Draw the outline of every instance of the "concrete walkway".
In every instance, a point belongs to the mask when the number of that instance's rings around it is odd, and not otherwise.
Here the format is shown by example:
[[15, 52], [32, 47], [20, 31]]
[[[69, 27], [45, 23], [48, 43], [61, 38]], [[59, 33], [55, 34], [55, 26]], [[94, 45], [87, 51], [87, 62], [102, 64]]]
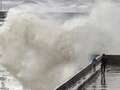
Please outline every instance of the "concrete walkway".
[[116, 66], [110, 66], [107, 70], [105, 77], [105, 83], [103, 79], [101, 83], [101, 73], [98, 77], [98, 78], [88, 85], [85, 89], [86, 90], [120, 90], [120, 67]]

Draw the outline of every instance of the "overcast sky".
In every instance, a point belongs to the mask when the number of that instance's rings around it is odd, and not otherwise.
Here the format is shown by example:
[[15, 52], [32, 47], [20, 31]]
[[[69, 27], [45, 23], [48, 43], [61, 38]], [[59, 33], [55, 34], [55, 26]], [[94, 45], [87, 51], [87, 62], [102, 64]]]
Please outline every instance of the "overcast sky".
[[[86, 8], [90, 8], [88, 7], [96, 0], [0, 0], [1, 1], [0, 4], [1, 2], [0, 6], [0, 10], [2, 8], [3, 10], [7, 10], [12, 7], [14, 7], [21, 4], [26, 3], [34, 3], [39, 5], [41, 7], [39, 8], [44, 8], [45, 9], [46, 8], [47, 9], [61, 11], [61, 10], [64, 11], [80, 11], [84, 9], [85, 11]], [[2, 3], [2, 6], [1, 5]]]

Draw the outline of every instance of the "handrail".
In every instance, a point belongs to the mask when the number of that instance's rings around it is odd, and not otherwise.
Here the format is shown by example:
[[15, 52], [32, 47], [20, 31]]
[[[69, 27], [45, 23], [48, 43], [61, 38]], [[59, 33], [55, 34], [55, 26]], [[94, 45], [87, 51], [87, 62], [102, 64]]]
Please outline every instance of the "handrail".
[[[88, 65], [88, 66], [78, 73], [72, 78], [68, 81], [62, 85], [58, 88], [55, 90], [67, 90], [72, 87], [76, 85], [75, 84], [79, 81], [85, 76], [92, 71], [93, 67], [93, 64], [92, 63]], [[98, 58], [97, 57], [96, 67], [99, 63], [100, 65], [101, 58], [102, 57]]]

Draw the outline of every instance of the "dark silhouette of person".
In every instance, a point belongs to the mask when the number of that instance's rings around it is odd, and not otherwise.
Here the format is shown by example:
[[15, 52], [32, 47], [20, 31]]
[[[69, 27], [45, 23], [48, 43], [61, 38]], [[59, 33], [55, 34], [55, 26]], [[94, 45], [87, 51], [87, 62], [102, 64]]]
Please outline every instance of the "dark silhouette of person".
[[106, 82], [105, 78], [105, 74], [107, 63], [107, 58], [105, 54], [103, 54], [101, 60], [101, 83], [103, 86]]
[[107, 63], [107, 59], [105, 54], [103, 54], [101, 60], [101, 72], [105, 73], [105, 71]]

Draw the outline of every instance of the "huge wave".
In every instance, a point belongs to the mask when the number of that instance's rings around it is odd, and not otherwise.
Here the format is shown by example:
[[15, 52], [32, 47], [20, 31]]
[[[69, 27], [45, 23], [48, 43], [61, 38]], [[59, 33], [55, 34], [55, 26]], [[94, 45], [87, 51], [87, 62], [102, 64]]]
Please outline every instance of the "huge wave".
[[[15, 8], [9, 10], [6, 20], [5, 24], [1, 27], [0, 36], [0, 52], [1, 56], [0, 63], [3, 65], [21, 82], [25, 89], [38, 90], [52, 90], [56, 88], [64, 82], [69, 79], [84, 67], [90, 63], [89, 59], [92, 55], [104, 53], [109, 54], [119, 54], [120, 52], [119, 43], [120, 45], [119, 34], [119, 28], [120, 17], [119, 19], [120, 11], [119, 13], [120, 5], [112, 1], [102, 1], [97, 2], [96, 1], [93, 8], [88, 16], [81, 18], [79, 14], [71, 19], [67, 20], [67, 19], [62, 21], [63, 23], [57, 21], [57, 20], [59, 13], [45, 13], [47, 12], [42, 13], [37, 11], [39, 5], [33, 4], [29, 4], [21, 5]], [[60, 13], [60, 15], [65, 15], [63, 14]], [[65, 16], [59, 17], [61, 18]]]

